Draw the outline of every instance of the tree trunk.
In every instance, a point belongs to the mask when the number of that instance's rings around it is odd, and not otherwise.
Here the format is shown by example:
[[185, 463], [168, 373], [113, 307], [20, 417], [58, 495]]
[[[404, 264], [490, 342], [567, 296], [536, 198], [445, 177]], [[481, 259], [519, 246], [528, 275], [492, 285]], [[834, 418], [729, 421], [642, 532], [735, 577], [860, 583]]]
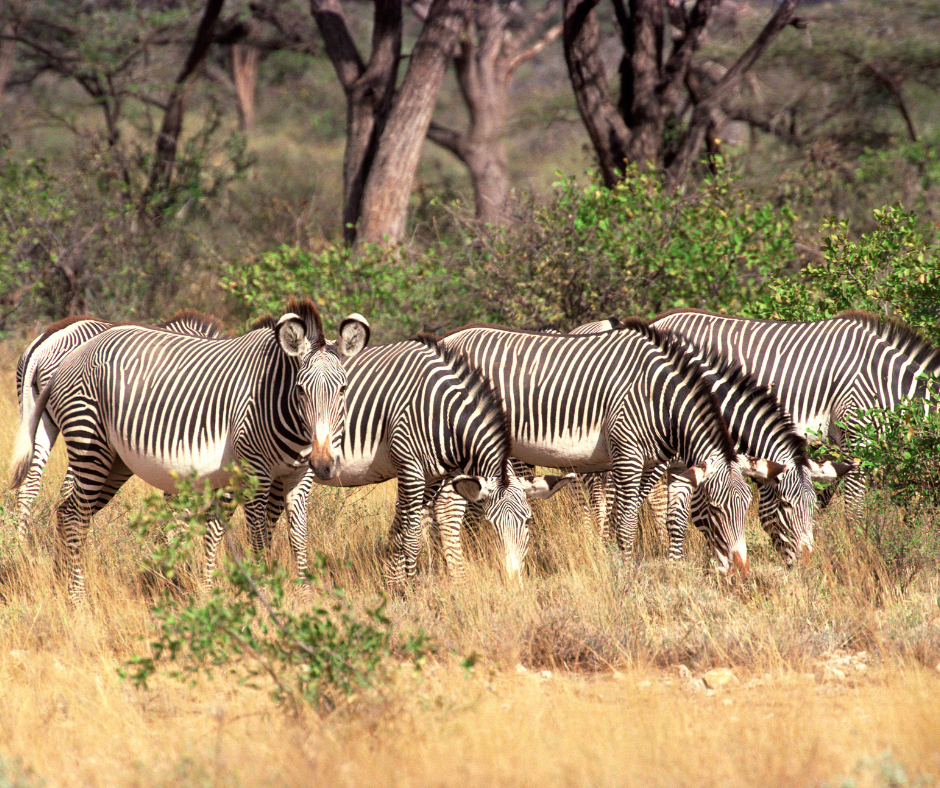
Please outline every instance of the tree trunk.
[[232, 45], [232, 64], [233, 82], [235, 87], [239, 117], [240, 130], [247, 135], [252, 131], [254, 123], [254, 110], [258, 65], [260, 57], [260, 50], [249, 45], [236, 44]]
[[359, 230], [356, 243], [399, 243], [404, 235], [407, 207], [423, 141], [428, 131], [434, 107], [446, 70], [465, 25], [471, 0], [434, 0], [426, 22], [412, 52], [408, 70], [396, 96], [364, 187]]
[[594, 147], [603, 179], [609, 188], [620, 180], [627, 157], [626, 149], [629, 132], [623, 118], [612, 101], [604, 68], [599, 53], [599, 29], [595, 11], [597, 0], [564, 0], [563, 40], [565, 56], [580, 115]]
[[[569, 74], [582, 118], [596, 152], [605, 185], [612, 186], [622, 177], [625, 161], [664, 172], [668, 184], [676, 189], [681, 185], [701, 150], [719, 103], [785, 26], [793, 21], [793, 10], [800, 0], [784, 0], [764, 30], [713, 90], [696, 105], [696, 96], [690, 96], [687, 82], [694, 54], [703, 37], [707, 22], [719, 0], [698, 0], [693, 4], [659, 0], [629, 0], [629, 14], [623, 0], [613, 0], [625, 51], [621, 63], [621, 95], [619, 109], [612, 102], [599, 52], [598, 24], [594, 10], [597, 0], [564, 0], [564, 45]], [[695, 109], [679, 150], [667, 168], [664, 133], [668, 118], [679, 118], [690, 101]], [[668, 57], [663, 54], [667, 13], [672, 44]]]
[[666, 175], [667, 185], [673, 189], [681, 188], [693, 163], [698, 159], [707, 133], [712, 124], [712, 115], [718, 108], [722, 100], [728, 95], [784, 28], [794, 22], [795, 10], [800, 0], [781, 0], [777, 10], [751, 45], [727, 71], [705, 98], [696, 105], [688, 131], [677, 155]]
[[15, 35], [15, 27], [12, 22], [8, 22], [3, 28], [0, 37], [0, 100], [2, 100], [6, 84], [9, 78], [13, 65], [16, 43], [6, 37]]
[[376, 0], [375, 4], [371, 55], [368, 67], [362, 61], [348, 28], [339, 0], [310, 0], [311, 12], [323, 38], [326, 49], [345, 93], [347, 104], [347, 139], [343, 168], [343, 196], [342, 219], [344, 238], [348, 244], [355, 240], [365, 182], [373, 163], [379, 138], [383, 132], [394, 93], [401, 49], [402, 23], [401, 0]]
[[206, 6], [198, 27], [193, 45], [168, 99], [162, 125], [157, 140], [154, 163], [152, 167], [148, 184], [141, 199], [140, 207], [141, 211], [146, 209], [155, 195], [159, 192], [167, 189], [171, 181], [188, 92], [193, 76], [205, 57], [212, 41], [213, 31], [225, 0], [207, 0]]
[[507, 220], [506, 208], [511, 190], [505, 142], [510, 90], [513, 73], [518, 66], [539, 52], [561, 33], [561, 25], [548, 25], [561, 0], [548, 0], [539, 12], [523, 14], [496, 0], [476, 0], [472, 7], [473, 19], [461, 41], [459, 51], [454, 60], [459, 87], [469, 113], [469, 124], [464, 132], [453, 131], [432, 123], [428, 133], [428, 139], [453, 153], [469, 170], [473, 186], [477, 219], [487, 224], [501, 224]]

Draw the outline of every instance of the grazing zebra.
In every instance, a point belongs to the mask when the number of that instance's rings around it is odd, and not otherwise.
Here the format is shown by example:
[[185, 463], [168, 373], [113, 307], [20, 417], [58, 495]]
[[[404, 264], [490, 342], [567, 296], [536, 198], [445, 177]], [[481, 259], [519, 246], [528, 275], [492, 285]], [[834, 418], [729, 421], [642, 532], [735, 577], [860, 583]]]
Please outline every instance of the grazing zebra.
[[[919, 377], [922, 372], [936, 373], [940, 367], [940, 351], [902, 323], [859, 312], [851, 312], [829, 319], [804, 323], [729, 317], [691, 309], [670, 310], [652, 321], [653, 326], [677, 332], [704, 351], [741, 365], [758, 383], [770, 388], [801, 434], [810, 438], [815, 434], [826, 436], [844, 449], [849, 449], [861, 420], [858, 410], [895, 407], [903, 397], [924, 397], [927, 384]], [[858, 514], [866, 485], [861, 471], [854, 467], [844, 476], [846, 511], [851, 517]], [[771, 489], [761, 492], [762, 523], [766, 527], [777, 509]], [[803, 544], [812, 546], [812, 532], [803, 536]]]
[[[91, 516], [105, 506], [128, 478], [135, 473], [152, 485], [172, 493], [177, 475], [194, 474], [218, 487], [228, 482], [230, 465], [237, 461], [260, 482], [254, 496], [244, 507], [252, 546], [259, 551], [265, 544], [267, 500], [276, 479], [289, 494], [310, 468], [321, 479], [336, 475], [345, 417], [343, 364], [367, 345], [370, 331], [365, 319], [355, 314], [342, 322], [338, 341], [327, 343], [315, 305], [310, 300], [292, 300], [274, 327], [261, 328], [235, 338], [208, 339], [142, 326], [120, 325], [98, 334], [64, 358], [19, 429], [12, 459], [12, 488], [20, 488], [28, 473], [37, 427], [46, 411], [62, 433], [75, 481], [73, 490], [57, 509], [56, 571], [67, 574], [70, 598], [79, 603], [85, 596], [80, 554]], [[206, 582], [210, 580], [222, 531], [221, 524], [209, 522], [206, 534]], [[299, 573], [306, 570], [306, 547], [292, 544]]]
[[[570, 469], [580, 472], [611, 471], [614, 488], [616, 537], [624, 553], [631, 555], [637, 526], [637, 512], [651, 471], [676, 456], [687, 468], [672, 475], [675, 489], [701, 487], [715, 516], [707, 536], [722, 573], [732, 568], [746, 572], [748, 566], [744, 530], [749, 491], [741, 473], [771, 479], [783, 470], [783, 465], [742, 462], [700, 367], [679, 337], [650, 328], [641, 320], [629, 320], [615, 331], [580, 336], [543, 334], [486, 326], [471, 326], [445, 334], [443, 344], [466, 351], [472, 366], [480, 371], [500, 393], [511, 422], [514, 456], [529, 464]], [[442, 512], [435, 512], [447, 554], [459, 554], [459, 521], [454, 514], [454, 501], [440, 496]]]
[[[456, 472], [447, 482], [461, 499], [480, 502], [504, 549], [505, 570], [509, 577], [519, 577], [527, 547], [526, 523], [531, 514], [526, 495], [547, 498], [570, 481], [568, 477], [517, 477], [509, 466], [511, 439], [501, 401], [484, 379], [469, 367], [463, 353], [446, 347], [433, 337], [422, 335], [412, 340], [369, 348], [347, 364], [346, 427], [336, 475], [328, 479], [309, 474], [286, 502], [292, 531], [306, 535], [306, 500], [311, 482], [340, 487], [361, 486], [398, 478], [398, 495], [385, 570], [387, 585], [398, 588], [416, 569], [425, 487]], [[269, 529], [274, 525], [286, 501], [275, 488], [268, 514]]]
[[[49, 382], [64, 357], [89, 339], [118, 324], [87, 316], [65, 318], [49, 327], [27, 347], [18, 359], [16, 370], [16, 385], [21, 421], [27, 418], [41, 392]], [[34, 444], [34, 449], [26, 479], [16, 496], [17, 534], [22, 540], [27, 534], [31, 506], [40, 489], [42, 474], [59, 431], [47, 413], [43, 413]], [[216, 338], [224, 335], [221, 324], [214, 318], [192, 310], [183, 310], [156, 327], [188, 335]], [[73, 483], [71, 471], [67, 469], [61, 496], [65, 498]]]

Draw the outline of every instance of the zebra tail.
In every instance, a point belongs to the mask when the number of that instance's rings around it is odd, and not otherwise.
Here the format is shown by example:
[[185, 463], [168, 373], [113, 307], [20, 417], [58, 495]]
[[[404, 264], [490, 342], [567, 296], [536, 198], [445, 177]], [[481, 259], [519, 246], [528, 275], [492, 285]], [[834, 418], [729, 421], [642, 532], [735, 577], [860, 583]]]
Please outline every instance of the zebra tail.
[[[32, 385], [24, 385], [23, 399], [21, 417], [11, 457], [11, 478], [10, 485], [11, 489], [16, 490], [24, 483], [30, 467], [34, 448], [36, 432], [51, 393], [53, 381], [50, 381], [36, 400], [32, 401]], [[27, 397], [31, 402], [31, 406], [27, 404]]]

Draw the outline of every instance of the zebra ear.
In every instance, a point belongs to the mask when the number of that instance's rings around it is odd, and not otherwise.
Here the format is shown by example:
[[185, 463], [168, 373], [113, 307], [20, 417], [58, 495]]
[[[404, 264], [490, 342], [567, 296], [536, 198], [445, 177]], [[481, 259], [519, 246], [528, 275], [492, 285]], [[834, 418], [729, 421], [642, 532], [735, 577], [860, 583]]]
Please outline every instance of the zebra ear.
[[368, 345], [372, 333], [368, 322], [361, 314], [355, 313], [345, 318], [340, 325], [339, 337], [336, 343], [336, 350], [341, 360], [345, 360], [354, 356]]
[[786, 470], [786, 466], [777, 462], [760, 458], [739, 455], [738, 460], [743, 475], [761, 483], [776, 482], [781, 474]]
[[306, 335], [307, 331], [306, 323], [295, 313], [286, 313], [278, 320], [275, 329], [275, 334], [282, 349], [288, 356], [299, 357], [305, 356], [309, 352], [311, 344]]
[[483, 500], [491, 494], [491, 486], [484, 477], [463, 475], [451, 477], [450, 482], [453, 486], [456, 492], [469, 501], [475, 503]]
[[825, 460], [821, 462], [809, 459], [807, 464], [812, 481], [833, 481], [839, 479], [859, 466], [857, 462], [834, 462], [830, 460]]
[[692, 466], [681, 472], [672, 472], [671, 479], [680, 479], [691, 485], [692, 488], [696, 488], [714, 474], [718, 468], [718, 462], [711, 458], [699, 464]]
[[562, 476], [552, 475], [539, 475], [531, 477], [519, 477], [519, 480], [527, 497], [531, 497], [543, 499], [547, 499], [566, 486], [578, 476], [574, 473], [569, 473]]

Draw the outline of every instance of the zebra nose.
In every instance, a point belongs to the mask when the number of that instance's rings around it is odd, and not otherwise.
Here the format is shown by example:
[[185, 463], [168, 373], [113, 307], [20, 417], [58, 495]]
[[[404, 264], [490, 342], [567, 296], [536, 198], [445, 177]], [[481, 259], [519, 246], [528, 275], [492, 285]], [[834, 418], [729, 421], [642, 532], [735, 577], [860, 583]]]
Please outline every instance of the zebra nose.
[[735, 549], [732, 555], [732, 573], [738, 576], [740, 579], [745, 580], [749, 577], [750, 572], [749, 561], [745, 551], [739, 549]]
[[320, 480], [328, 480], [333, 478], [337, 475], [338, 469], [338, 457], [333, 453], [331, 443], [328, 441], [319, 442], [314, 440], [309, 460], [309, 467]]
[[811, 545], [804, 543], [800, 546], [800, 551], [799, 558], [797, 563], [800, 567], [809, 564], [812, 558], [813, 549]]

